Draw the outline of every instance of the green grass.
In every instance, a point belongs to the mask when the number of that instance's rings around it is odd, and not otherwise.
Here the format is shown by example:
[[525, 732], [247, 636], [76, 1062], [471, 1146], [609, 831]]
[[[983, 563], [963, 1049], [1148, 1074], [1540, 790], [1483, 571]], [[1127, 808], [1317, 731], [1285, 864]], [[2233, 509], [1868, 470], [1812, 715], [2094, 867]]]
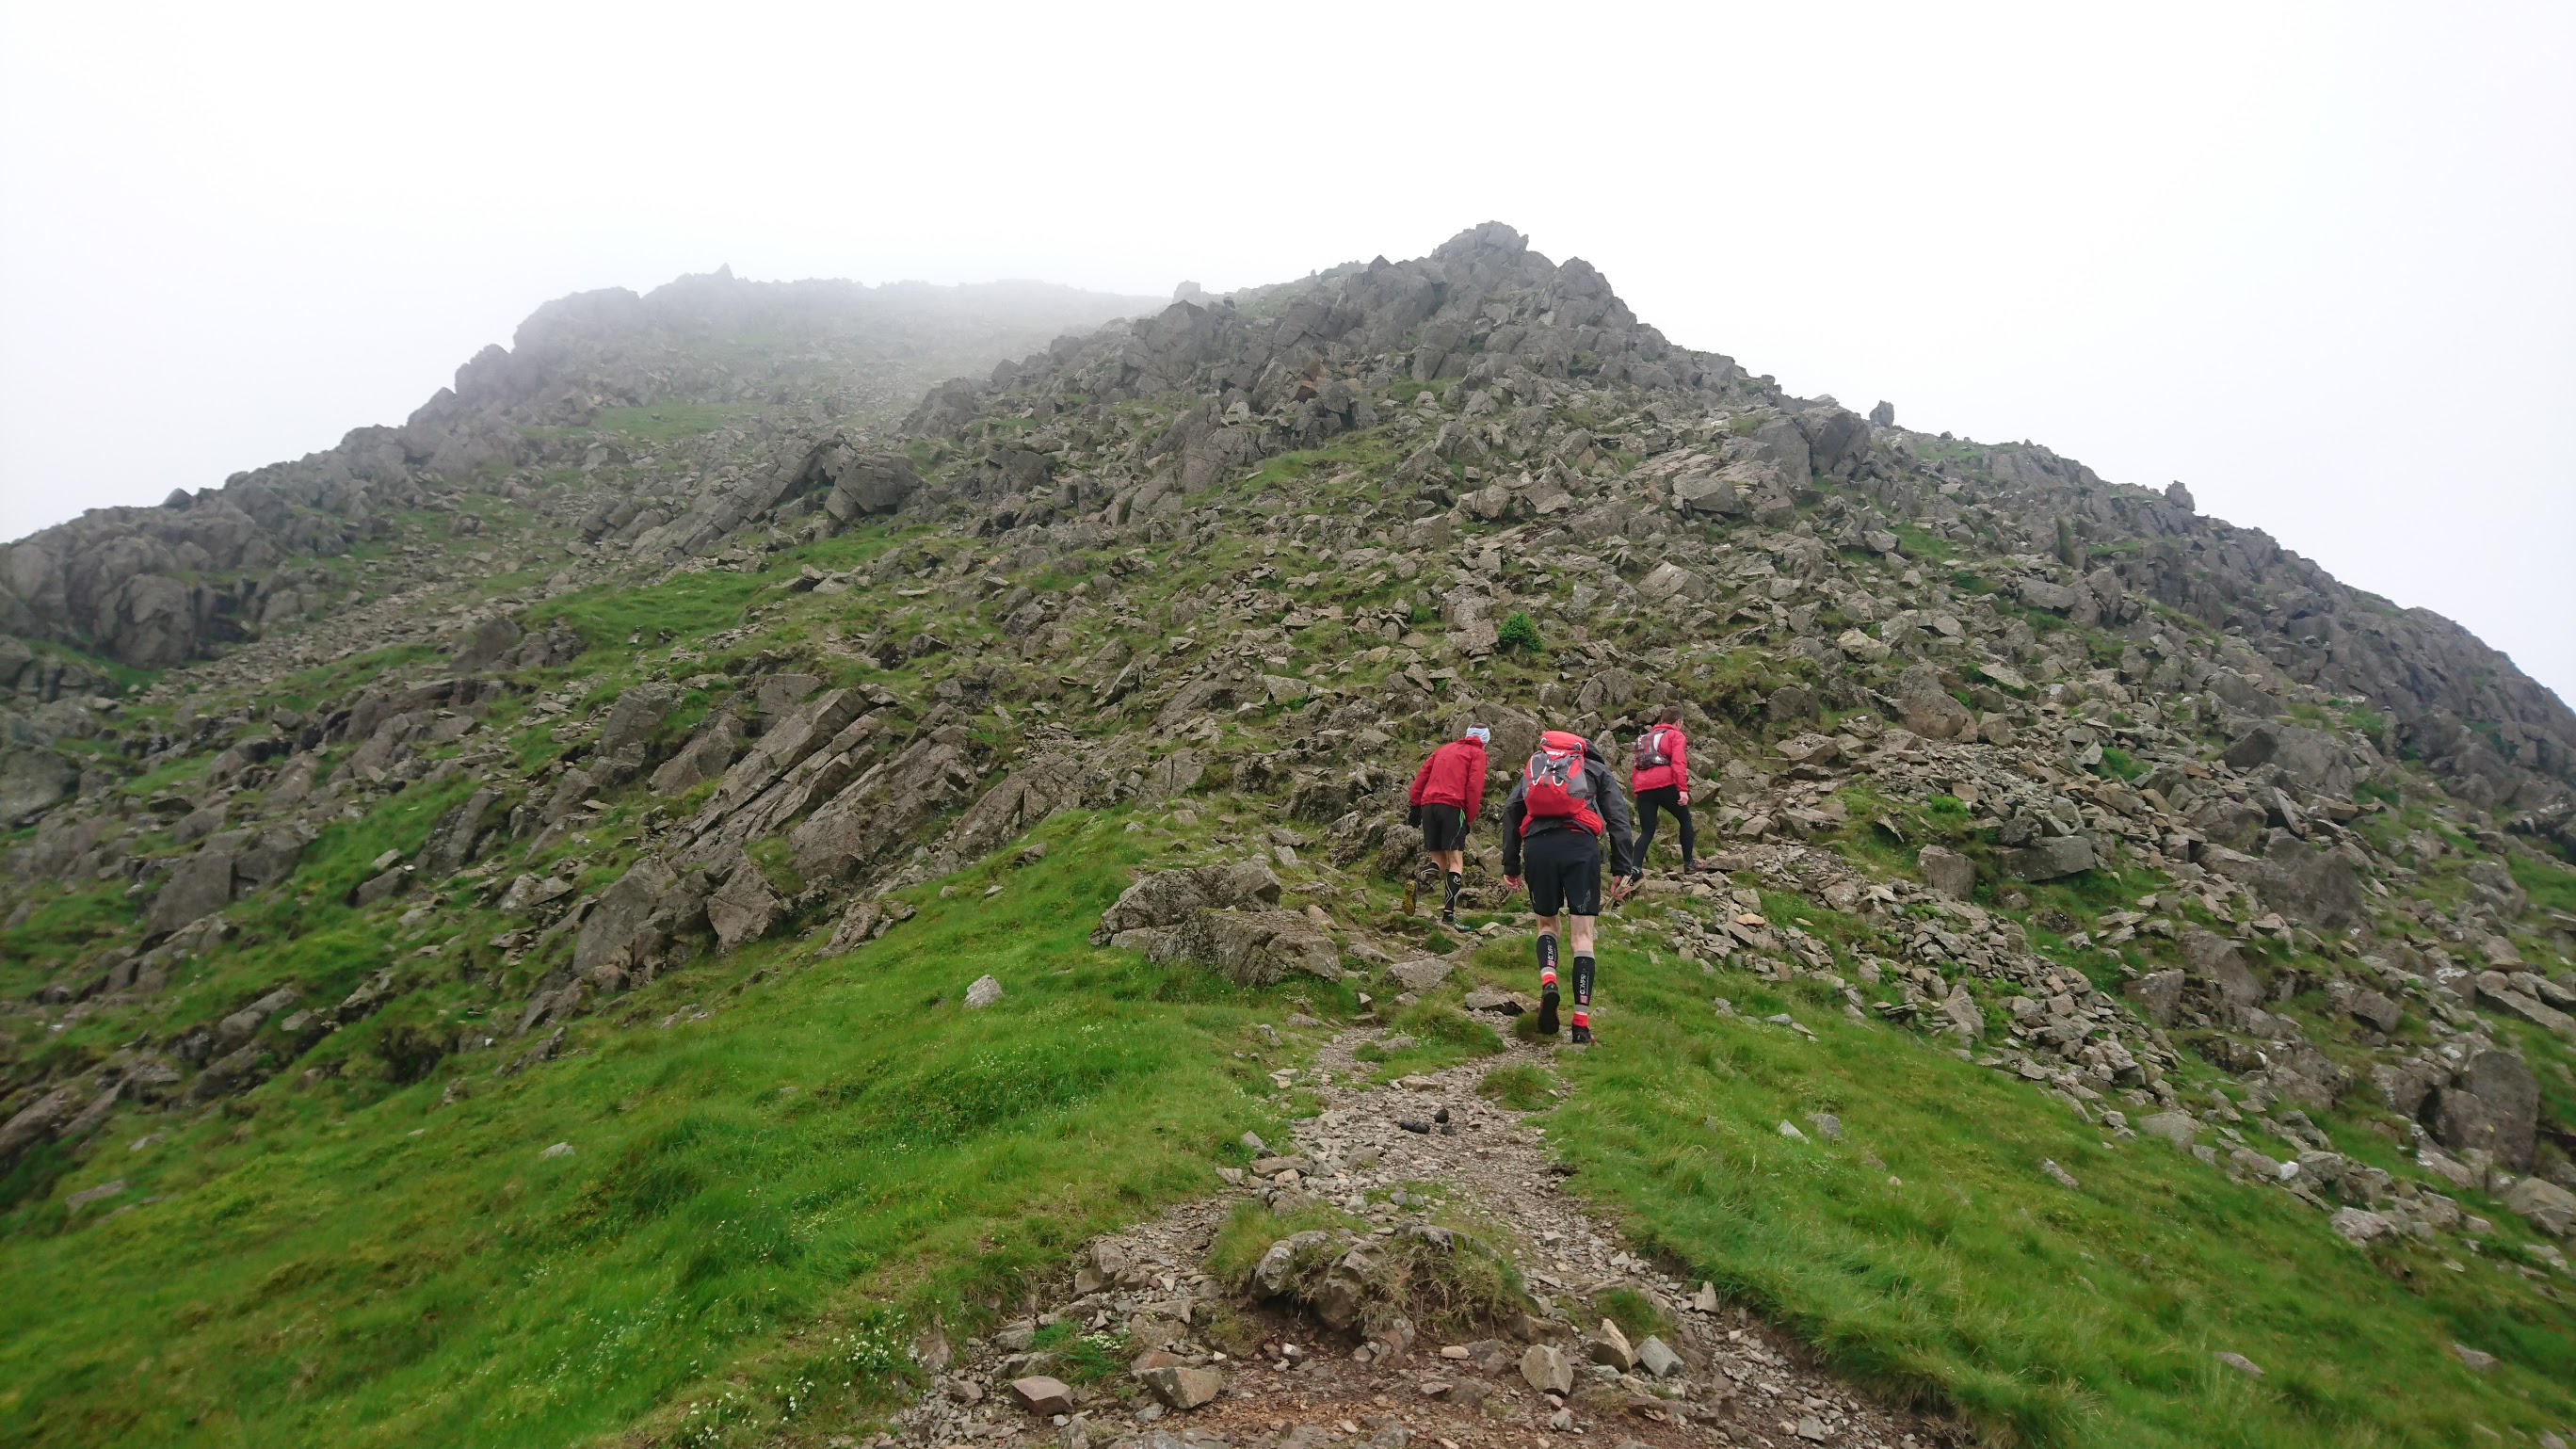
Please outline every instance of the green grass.
[[665, 402], [643, 407], [605, 409], [592, 421], [592, 428], [648, 442], [667, 442], [714, 431], [739, 418], [758, 413], [758, 405], [696, 402]]
[[1541, 1110], [1553, 1102], [1554, 1079], [1542, 1069], [1524, 1065], [1495, 1068], [1483, 1076], [1476, 1085], [1479, 1094], [1512, 1111], [1525, 1112]]
[[1592, 1301], [1593, 1308], [1598, 1315], [1615, 1323], [1633, 1344], [1651, 1336], [1670, 1336], [1674, 1330], [1672, 1322], [1649, 1295], [1634, 1289], [1612, 1288], [1597, 1294]]
[[[857, 1415], [900, 1384], [900, 1362], [854, 1372], [829, 1344], [889, 1323], [969, 1319], [1089, 1235], [1171, 1198], [1208, 1191], [1243, 1130], [1276, 1131], [1258, 1073], [1232, 1055], [1278, 1007], [1202, 973], [1163, 970], [1085, 945], [1083, 930], [1121, 886], [1129, 854], [1113, 820], [1057, 820], [1045, 865], [1000, 873], [1002, 896], [923, 894], [920, 917], [853, 956], [799, 967], [779, 944], [665, 977], [620, 1014], [640, 1024], [692, 1002], [722, 1006], [715, 1020], [662, 1030], [583, 1027], [568, 1058], [496, 1083], [493, 1052], [455, 1058], [422, 1083], [380, 1096], [334, 1081], [300, 1092], [283, 1076], [208, 1118], [142, 1118], [172, 1139], [138, 1155], [108, 1141], [71, 1186], [122, 1176], [136, 1212], [73, 1224], [53, 1198], [0, 1217], [0, 1270], [14, 1286], [0, 1324], [0, 1438], [12, 1443], [551, 1444], [682, 1421], [685, 1403], [720, 1404], [738, 1427], [821, 1413]], [[977, 1014], [956, 1005], [966, 982], [988, 971], [1006, 983], [1006, 1000]], [[447, 1110], [431, 1110], [451, 1078], [474, 1094]], [[731, 996], [756, 966], [785, 974]]]
[[2513, 878], [2527, 894], [2535, 907], [2576, 915], [2576, 869], [2537, 860], [2517, 853], [2506, 858], [2506, 864]]
[[[1799, 984], [1777, 989], [1730, 971], [1713, 980], [1612, 945], [1603, 951], [1606, 1047], [1559, 1060], [1578, 1090], [1550, 1121], [1550, 1137], [1581, 1170], [1572, 1181], [1642, 1240], [1808, 1340], [1835, 1368], [1883, 1392], [1964, 1415], [1993, 1443], [2140, 1445], [2443, 1445], [2469, 1442], [2467, 1423], [2531, 1435], [2576, 1413], [2576, 1312], [2535, 1297], [2487, 1256], [2449, 1273], [2436, 1254], [2406, 1248], [2369, 1257], [2334, 1238], [2321, 1215], [2277, 1191], [2241, 1186], [2153, 1139], [2112, 1147], [2051, 1099], [1895, 1029], [1849, 1022]], [[1843, 1140], [1785, 1141], [1775, 1125], [1820, 1110], [1841, 1116]], [[2474, 1376], [2442, 1350], [2459, 1340], [2504, 1360], [2491, 1376]], [[1785, 1007], [1820, 1035], [1814, 1046], [1757, 1018]], [[2242, 1352], [2268, 1371], [2258, 1383], [2214, 1365], [2217, 1351]], [[1718, 1019], [1706, 1007], [1710, 991], [1733, 998], [1739, 1016]], [[2053, 1159], [2082, 1183], [2070, 1192], [2041, 1174]]]

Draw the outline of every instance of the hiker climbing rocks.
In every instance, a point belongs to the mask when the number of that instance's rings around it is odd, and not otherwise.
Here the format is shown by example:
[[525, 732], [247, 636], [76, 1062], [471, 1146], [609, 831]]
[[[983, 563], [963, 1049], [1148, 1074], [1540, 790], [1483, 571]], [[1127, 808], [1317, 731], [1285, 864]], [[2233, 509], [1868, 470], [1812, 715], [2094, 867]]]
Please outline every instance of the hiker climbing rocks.
[[1469, 726], [1460, 739], [1440, 746], [1422, 764], [1409, 794], [1409, 824], [1421, 829], [1425, 853], [1445, 873], [1445, 898], [1440, 920], [1447, 928], [1457, 929], [1456, 909], [1462, 885], [1465, 841], [1476, 817], [1485, 786], [1487, 767], [1486, 748], [1491, 732], [1484, 726]]
[[1628, 807], [1601, 755], [1579, 734], [1545, 731], [1504, 806], [1504, 871], [1507, 888], [1520, 888], [1525, 866], [1532, 907], [1539, 920], [1536, 946], [1541, 978], [1540, 1034], [1552, 1036], [1557, 1031], [1559, 1004], [1557, 969], [1560, 915], [1571, 916], [1565, 931], [1573, 959], [1575, 1000], [1570, 1039], [1578, 1045], [1591, 1043], [1589, 1012], [1595, 970], [1594, 935], [1601, 888], [1601, 837], [1609, 836], [1612, 901], [1624, 901], [1638, 880]]
[[1636, 864], [1641, 873], [1656, 833], [1659, 811], [1669, 811], [1676, 818], [1684, 872], [1702, 869], [1695, 859], [1695, 828], [1690, 810], [1686, 736], [1680, 725], [1683, 711], [1678, 704], [1665, 707], [1638, 737], [1634, 748], [1630, 786], [1635, 797], [1639, 819]]

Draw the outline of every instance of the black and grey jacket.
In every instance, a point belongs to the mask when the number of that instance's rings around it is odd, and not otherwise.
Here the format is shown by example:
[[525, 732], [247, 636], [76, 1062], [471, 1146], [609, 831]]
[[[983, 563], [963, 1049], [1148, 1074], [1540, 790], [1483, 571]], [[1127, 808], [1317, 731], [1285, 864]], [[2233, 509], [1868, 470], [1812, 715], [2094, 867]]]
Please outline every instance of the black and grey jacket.
[[[1587, 741], [1585, 749], [1585, 775], [1595, 807], [1605, 824], [1611, 873], [1618, 876], [1636, 875], [1637, 856], [1633, 818], [1624, 795], [1598, 749]], [[1526, 783], [1525, 775], [1516, 779], [1502, 812], [1503, 872], [1508, 877], [1521, 875]], [[1578, 823], [1570, 819], [1544, 818], [1526, 822], [1531, 834], [1568, 829], [1580, 829]]]

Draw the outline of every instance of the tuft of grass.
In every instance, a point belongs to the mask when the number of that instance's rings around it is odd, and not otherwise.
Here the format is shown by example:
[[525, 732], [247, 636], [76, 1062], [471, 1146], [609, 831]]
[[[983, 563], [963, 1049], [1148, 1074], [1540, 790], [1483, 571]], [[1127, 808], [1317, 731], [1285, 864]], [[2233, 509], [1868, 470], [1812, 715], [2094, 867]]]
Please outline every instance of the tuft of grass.
[[1512, 1111], [1529, 1112], [1541, 1110], [1552, 1104], [1554, 1079], [1542, 1069], [1527, 1065], [1513, 1065], [1490, 1070], [1479, 1082], [1476, 1090], [1481, 1095]]
[[1669, 1336], [1675, 1331], [1671, 1320], [1646, 1293], [1633, 1289], [1621, 1287], [1608, 1289], [1593, 1296], [1592, 1305], [1598, 1315], [1616, 1324], [1632, 1344], [1650, 1336]]

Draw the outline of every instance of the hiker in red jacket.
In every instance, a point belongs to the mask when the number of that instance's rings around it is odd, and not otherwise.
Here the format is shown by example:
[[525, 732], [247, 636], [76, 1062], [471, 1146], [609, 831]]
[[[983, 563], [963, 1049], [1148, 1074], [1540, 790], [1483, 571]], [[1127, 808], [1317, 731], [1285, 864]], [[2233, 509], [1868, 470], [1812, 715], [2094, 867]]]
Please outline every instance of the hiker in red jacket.
[[1424, 851], [1445, 873], [1445, 902], [1440, 918], [1445, 927], [1457, 930], [1456, 907], [1463, 881], [1463, 860], [1466, 837], [1475, 820], [1485, 786], [1489, 728], [1470, 725], [1459, 740], [1440, 746], [1423, 762], [1409, 793], [1409, 823], [1422, 830]]
[[1702, 868], [1695, 860], [1695, 830], [1690, 808], [1686, 737], [1680, 726], [1683, 712], [1679, 705], [1666, 706], [1636, 740], [1630, 782], [1639, 814], [1639, 842], [1635, 859], [1641, 871], [1656, 832], [1659, 810], [1669, 810], [1677, 819], [1684, 872]]
[[1526, 856], [1531, 905], [1538, 920], [1537, 953], [1541, 976], [1541, 1002], [1537, 1023], [1541, 1035], [1555, 1035], [1559, 1003], [1556, 971], [1560, 912], [1568, 916], [1566, 942], [1572, 953], [1575, 998], [1570, 1039], [1575, 1046], [1592, 1043], [1589, 1016], [1595, 968], [1594, 935], [1601, 891], [1602, 837], [1608, 836], [1613, 903], [1627, 899], [1640, 873], [1632, 847], [1629, 812], [1604, 759], [1583, 736], [1563, 731], [1546, 731], [1505, 804], [1503, 867], [1508, 888], [1519, 889]]

